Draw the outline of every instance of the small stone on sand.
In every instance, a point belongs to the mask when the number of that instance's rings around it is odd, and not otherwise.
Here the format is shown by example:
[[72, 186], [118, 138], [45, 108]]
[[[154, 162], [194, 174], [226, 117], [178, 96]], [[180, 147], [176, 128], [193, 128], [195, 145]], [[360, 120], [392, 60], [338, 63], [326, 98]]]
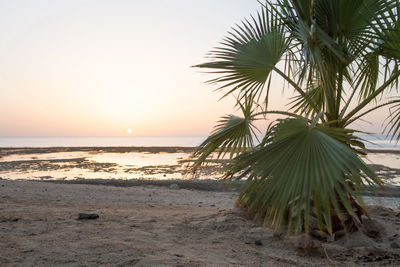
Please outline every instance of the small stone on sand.
[[179, 185], [177, 184], [172, 184], [168, 187], [171, 189], [180, 189]]
[[98, 219], [99, 217], [99, 215], [95, 213], [79, 213], [78, 216], [78, 220], [87, 220]]

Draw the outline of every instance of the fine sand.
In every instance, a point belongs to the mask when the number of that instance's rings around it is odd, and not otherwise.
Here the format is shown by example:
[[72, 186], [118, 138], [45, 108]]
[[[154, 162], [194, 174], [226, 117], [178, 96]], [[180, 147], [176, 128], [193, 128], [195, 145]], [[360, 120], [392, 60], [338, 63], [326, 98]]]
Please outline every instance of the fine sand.
[[[395, 266], [400, 264], [400, 241], [399, 236], [400, 220], [399, 207], [393, 209], [370, 207], [371, 213], [381, 228], [387, 229], [370, 239], [359, 232], [331, 243], [313, 241], [313, 249], [300, 249], [301, 237], [288, 237], [274, 233], [270, 229], [261, 227], [235, 208], [236, 192], [217, 192], [150, 186], [121, 187], [98, 185], [45, 183], [46, 182], [0, 180], [0, 266], [96, 266], [100, 265], [119, 266], [290, 266], [324, 266], [391, 265]], [[78, 213], [99, 213], [99, 218], [95, 220], [77, 220]]]

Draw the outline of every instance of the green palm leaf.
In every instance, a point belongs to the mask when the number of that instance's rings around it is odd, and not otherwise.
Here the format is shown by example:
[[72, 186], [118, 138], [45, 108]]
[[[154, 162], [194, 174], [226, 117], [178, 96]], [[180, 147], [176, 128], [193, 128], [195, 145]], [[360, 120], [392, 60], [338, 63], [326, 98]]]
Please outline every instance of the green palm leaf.
[[[314, 116], [320, 112], [324, 110], [324, 106], [325, 100], [324, 93], [322, 87], [319, 85], [313, 85], [313, 86], [306, 90], [306, 92], [307, 98], [305, 98], [301, 95], [297, 95], [293, 97], [292, 96], [293, 101], [289, 103], [291, 111], [292, 109], [294, 113]], [[317, 109], [313, 108], [309, 103], [309, 101], [312, 101]]]
[[358, 77], [356, 77], [355, 88], [359, 88], [359, 99], [365, 99], [375, 91], [379, 76], [379, 55], [376, 53], [367, 53], [361, 60], [359, 67]]
[[208, 81], [214, 83], [222, 83], [221, 88], [230, 87], [234, 87], [226, 95], [238, 89], [240, 95], [259, 96], [274, 66], [280, 61], [282, 56], [288, 48], [288, 42], [283, 33], [283, 27], [274, 13], [270, 10], [263, 10], [258, 14], [257, 19], [253, 18], [252, 22], [246, 20], [234, 30], [222, 43], [222, 46], [211, 52], [212, 56], [216, 59], [214, 61], [194, 66], [202, 68], [214, 69], [215, 73], [222, 74], [221, 77]]
[[330, 129], [326, 127], [322, 131], [320, 126], [313, 127], [303, 119], [287, 119], [282, 121], [273, 129], [274, 135], [270, 143], [251, 152], [246, 153], [236, 158], [233, 164], [234, 173], [240, 173], [242, 177], [249, 175], [251, 180], [246, 188], [241, 194], [239, 200], [240, 205], [246, 208], [257, 217], [265, 218], [265, 221], [278, 228], [289, 221], [289, 229], [296, 232], [301, 231], [303, 227], [308, 230], [311, 215], [314, 214], [318, 219], [320, 228], [332, 234], [332, 213], [336, 213], [339, 217], [344, 213], [355, 216], [352, 206], [352, 199], [362, 203], [360, 194], [362, 185], [367, 184], [373, 186], [382, 183], [357, 155], [353, 150], [326, 134]]
[[390, 109], [390, 116], [387, 124], [384, 130], [388, 130], [388, 134], [392, 134], [392, 141], [393, 139], [399, 142], [400, 140], [400, 98], [398, 99], [393, 101], [393, 105]]
[[379, 53], [383, 56], [389, 58], [396, 59], [400, 59], [400, 23], [399, 16], [398, 12], [400, 11], [400, 1], [388, 1], [392, 3], [385, 3], [390, 7], [387, 11], [387, 13], [378, 20], [376, 27], [373, 28], [378, 36], [378, 41], [374, 43], [378, 48]]
[[214, 152], [218, 151], [217, 158], [222, 157], [228, 153], [230, 154], [230, 158], [232, 159], [234, 155], [237, 155], [247, 150], [248, 148], [253, 146], [253, 137], [256, 135], [255, 132], [256, 127], [251, 123], [254, 119], [252, 103], [253, 103], [253, 99], [246, 96], [244, 104], [238, 103], [244, 116], [244, 118], [233, 115], [229, 115], [222, 117], [212, 133], [195, 151], [192, 156], [196, 159], [192, 167], [194, 170], [204, 163], [205, 163], [207, 158]]

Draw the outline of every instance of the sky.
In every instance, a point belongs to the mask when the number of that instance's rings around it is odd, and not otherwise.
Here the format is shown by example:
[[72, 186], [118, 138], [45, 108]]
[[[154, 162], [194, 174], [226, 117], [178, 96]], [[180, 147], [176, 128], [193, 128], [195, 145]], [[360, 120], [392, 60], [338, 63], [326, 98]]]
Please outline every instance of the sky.
[[[219, 100], [223, 92], [215, 92], [216, 86], [205, 84], [210, 76], [191, 66], [204, 62], [206, 54], [221, 41], [229, 29], [245, 17], [259, 9], [260, 5], [256, 0], [148, 0], [112, 0], [1, 0], [0, 5], [0, 136], [204, 136], [209, 134], [219, 117], [233, 112], [234, 97]], [[274, 86], [270, 108], [283, 110], [286, 97], [282, 92], [282, 85], [277, 82]]]

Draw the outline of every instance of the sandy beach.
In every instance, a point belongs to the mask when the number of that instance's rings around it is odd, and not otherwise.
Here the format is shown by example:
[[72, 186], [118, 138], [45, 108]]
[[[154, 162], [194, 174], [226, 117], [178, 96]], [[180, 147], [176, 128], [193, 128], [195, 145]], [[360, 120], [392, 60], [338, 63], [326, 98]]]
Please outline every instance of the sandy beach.
[[[333, 242], [322, 242], [313, 238], [310, 247], [304, 248], [305, 236], [289, 237], [282, 233], [277, 233], [250, 218], [234, 206], [242, 183], [232, 183], [214, 178], [224, 161], [215, 161], [203, 171], [208, 179], [170, 179], [181, 172], [181, 178], [188, 169], [183, 166], [191, 161], [183, 157], [191, 154], [194, 148], [176, 147], [113, 147], [65, 148], [4, 148], [0, 149], [0, 204], [0, 266], [96, 266], [100, 265], [123, 266], [317, 266], [400, 265], [400, 190], [390, 181], [396, 181], [400, 172], [396, 167], [399, 156], [396, 151], [376, 151], [371, 154], [378, 163], [370, 162], [370, 166], [389, 184], [386, 188], [375, 193], [365, 192], [365, 200], [372, 217], [384, 231], [373, 232], [369, 237], [361, 232], [371, 233], [371, 229], [364, 230]], [[125, 177], [132, 173], [155, 178], [145, 179], [104, 179], [111, 175]], [[93, 220], [78, 220], [79, 213], [96, 213], [100, 218]], [[61, 179], [56, 177], [68, 175], [69, 177]], [[131, 165], [141, 161], [143, 165]]]
[[[359, 233], [355, 233], [348, 239], [343, 239], [330, 243], [317, 243], [316, 248], [309, 250], [300, 249], [295, 245], [299, 238], [276, 234], [270, 230], [247, 218], [243, 212], [235, 208], [236, 192], [215, 192], [152, 186], [117, 187], [113, 186], [74, 184], [60, 184], [32, 181], [22, 181], [0, 180], [0, 266], [95, 266], [102, 265], [125, 266], [317, 266], [391, 265], [395, 266], [400, 264], [400, 249], [394, 247], [393, 243], [400, 244], [399, 234], [400, 222], [399, 209], [377, 208], [370, 207], [371, 214], [386, 228], [385, 234], [376, 239], [366, 237]], [[97, 213], [100, 217], [95, 220], [77, 220], [79, 213]]]

